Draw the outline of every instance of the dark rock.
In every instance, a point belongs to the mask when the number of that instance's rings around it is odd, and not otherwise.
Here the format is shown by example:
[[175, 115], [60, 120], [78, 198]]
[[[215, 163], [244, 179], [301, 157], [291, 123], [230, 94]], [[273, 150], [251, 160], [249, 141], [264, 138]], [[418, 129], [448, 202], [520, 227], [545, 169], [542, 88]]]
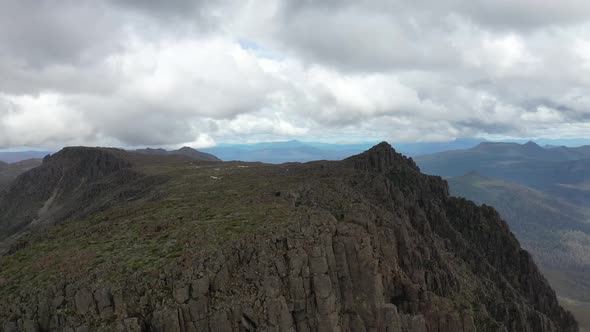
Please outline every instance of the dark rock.
[[161, 309], [155, 311], [151, 320], [150, 326], [150, 330], [156, 332], [182, 332], [181, 323], [179, 319], [179, 315], [177, 310], [171, 308], [169, 309]]
[[94, 297], [99, 312], [103, 312], [104, 310], [108, 308], [112, 308], [112, 297], [108, 289], [102, 288], [100, 288], [94, 292]]
[[178, 283], [174, 288], [174, 299], [180, 304], [186, 303], [190, 298], [190, 293], [189, 286], [182, 283]]
[[77, 313], [83, 315], [89, 313], [93, 313], [96, 308], [92, 293], [88, 289], [84, 288], [79, 290], [75, 293], [75, 299], [74, 297], [76, 308]]

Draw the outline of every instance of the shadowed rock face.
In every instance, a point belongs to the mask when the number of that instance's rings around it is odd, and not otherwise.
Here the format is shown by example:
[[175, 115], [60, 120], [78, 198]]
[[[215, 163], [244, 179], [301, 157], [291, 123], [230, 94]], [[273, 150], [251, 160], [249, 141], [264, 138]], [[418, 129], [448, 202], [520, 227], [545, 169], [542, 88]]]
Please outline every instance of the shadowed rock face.
[[41, 159], [29, 159], [11, 163], [5, 163], [0, 160], [0, 191], [5, 190], [10, 184], [12, 182], [21, 174], [41, 164]]
[[397, 331], [436, 332], [455, 331], [577, 331], [577, 326], [572, 317], [559, 306], [554, 293], [538, 271], [529, 254], [522, 250], [505, 223], [492, 208], [448, 196], [447, 183], [440, 178], [422, 175], [411, 160], [398, 154], [385, 142], [368, 151], [340, 162], [319, 162], [297, 165], [262, 167], [269, 192], [263, 194], [277, 206], [288, 207], [294, 217], [288, 224], [235, 238], [216, 248], [186, 248], [187, 255], [152, 273], [135, 273], [124, 277], [124, 282], [112, 283], [100, 279], [68, 280], [40, 289], [12, 293], [0, 306], [0, 320], [7, 332], [29, 327], [43, 330], [152, 331]]
[[117, 185], [135, 178], [137, 175], [130, 171], [131, 164], [117, 154], [115, 149], [108, 149], [77, 147], [68, 147], [55, 154], [44, 158], [42, 165], [20, 175], [0, 198], [0, 237], [10, 235], [24, 228], [32, 223], [39, 222], [47, 223], [61, 220], [78, 211], [83, 211], [96, 204], [93, 200], [102, 192], [114, 190]]
[[390, 170], [394, 168], [399, 170], [410, 169], [414, 171], [419, 171], [419, 169], [411, 158], [406, 157], [398, 153], [386, 142], [382, 142], [365, 152], [355, 156], [345, 159], [345, 163], [352, 164], [354, 168], [365, 171], [382, 172]]

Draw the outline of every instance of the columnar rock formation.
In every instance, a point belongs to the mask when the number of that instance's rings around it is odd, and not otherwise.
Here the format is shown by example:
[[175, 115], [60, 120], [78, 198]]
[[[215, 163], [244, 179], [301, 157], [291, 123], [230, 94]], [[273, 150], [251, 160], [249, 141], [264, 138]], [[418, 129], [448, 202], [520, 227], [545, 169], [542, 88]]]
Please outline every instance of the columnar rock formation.
[[275, 204], [288, 207], [293, 215], [292, 222], [254, 234], [243, 234], [215, 248], [184, 248], [189, 254], [156, 271], [132, 273], [117, 283], [96, 276], [86, 279], [65, 280], [45, 288], [3, 290], [6, 295], [0, 305], [0, 319], [5, 331], [394, 331], [450, 331], [577, 331], [576, 322], [559, 305], [553, 291], [493, 208], [449, 196], [446, 181], [421, 174], [413, 161], [398, 154], [385, 142], [362, 154], [339, 162], [317, 162], [273, 169], [268, 175], [269, 190], [264, 195]]

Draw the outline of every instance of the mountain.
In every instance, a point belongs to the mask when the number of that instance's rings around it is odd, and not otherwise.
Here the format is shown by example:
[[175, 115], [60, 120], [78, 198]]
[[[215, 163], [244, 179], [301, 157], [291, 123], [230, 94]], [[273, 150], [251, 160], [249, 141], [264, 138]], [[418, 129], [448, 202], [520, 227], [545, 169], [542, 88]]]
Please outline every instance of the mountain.
[[0, 258], [0, 322], [6, 331], [28, 330], [125, 331], [367, 331], [578, 331], [574, 318], [560, 307], [555, 294], [528, 255], [493, 208], [450, 196], [446, 182], [439, 177], [423, 175], [413, 160], [396, 152], [388, 143], [381, 143], [362, 153], [339, 161], [323, 161], [277, 165], [239, 162], [210, 163], [172, 155], [145, 155], [113, 149], [67, 148], [45, 159], [42, 165], [21, 175], [0, 198], [0, 225], [9, 248]]
[[177, 162], [195, 164], [192, 158], [182, 155], [168, 155], [164, 158], [158, 155], [147, 155], [139, 153], [131, 153], [119, 149], [107, 148], [68, 147], [55, 154], [45, 157], [40, 165], [18, 176], [0, 196], [0, 238], [12, 235], [33, 225], [55, 224], [69, 218], [90, 215], [106, 208], [136, 199], [144, 194], [153, 185], [164, 180], [154, 176], [148, 176], [149, 168], [140, 173], [133, 165], [143, 165], [147, 167], [159, 167], [162, 163], [173, 166]]
[[470, 199], [479, 204], [488, 204], [494, 206], [509, 223], [513, 231], [523, 239], [534, 235], [537, 231], [547, 230], [551, 232], [564, 229], [578, 230], [590, 232], [590, 224], [586, 222], [590, 219], [590, 215], [580, 207], [571, 204], [556, 197], [546, 194], [525, 186], [494, 178], [484, 176], [472, 172], [462, 176], [447, 179], [452, 194]]
[[440, 152], [451, 150], [472, 148], [478, 144], [483, 142], [486, 140], [475, 138], [458, 138], [450, 141], [440, 142], [422, 142], [400, 143], [395, 144], [397, 150], [400, 152], [414, 157], [426, 154], [430, 154]]
[[486, 142], [470, 149], [449, 151], [417, 157], [416, 161], [425, 173], [449, 177], [460, 176], [473, 171], [483, 175], [497, 178], [531, 187], [546, 193], [559, 197], [577, 205], [586, 206], [590, 200], [590, 147], [586, 146], [575, 148], [562, 147], [545, 149], [532, 142], [524, 144], [512, 143], [494, 143]]
[[[448, 179], [451, 194], [471, 199], [479, 204], [486, 204], [494, 206], [506, 221], [525, 249], [530, 251], [557, 292], [577, 315], [580, 320], [584, 319], [581, 308], [590, 308], [590, 286], [587, 282], [590, 275], [590, 214], [585, 210], [554, 197], [524, 186], [497, 179], [482, 176], [475, 173], [471, 173], [464, 176]], [[590, 324], [586, 322], [585, 328], [590, 329]]]
[[[222, 144], [215, 147], [203, 149], [203, 150], [213, 154], [224, 160], [258, 161], [270, 163], [301, 162], [306, 162], [316, 160], [340, 160], [354, 154], [357, 154], [371, 147], [375, 143], [338, 144], [311, 142], [303, 142], [295, 140], [289, 141], [267, 142], [248, 144]], [[407, 155], [414, 156], [428, 153], [432, 153], [451, 149], [466, 148], [473, 147], [484, 140], [479, 139], [457, 139], [452, 141], [444, 142], [399, 143], [395, 145], [399, 151]]]
[[156, 155], [181, 155], [189, 157], [196, 160], [209, 161], [222, 161], [214, 155], [196, 150], [192, 148], [188, 147], [182, 147], [181, 149], [168, 151], [163, 149], [151, 149], [153, 148], [139, 149], [135, 150], [135, 152], [143, 154]]
[[476, 151], [490, 153], [512, 158], [524, 160], [562, 161], [573, 160], [586, 159], [590, 158], [590, 146], [570, 147], [563, 146], [543, 148], [534, 142], [530, 141], [523, 144], [498, 142], [483, 142], [471, 149], [472, 151]]
[[370, 148], [372, 144], [331, 144], [311, 142], [304, 142], [293, 140], [292, 141], [276, 142], [266, 142], [250, 144], [223, 144], [215, 147], [203, 149], [203, 150], [216, 155], [223, 160], [236, 160], [253, 162], [257, 161], [278, 164], [288, 162], [306, 162], [316, 160], [340, 160]]
[[0, 152], [0, 162], [11, 163], [15, 163], [31, 159], [41, 159], [47, 155], [53, 153], [49, 151], [29, 151], [9, 152], [3, 151], [5, 152]]
[[24, 172], [37, 166], [41, 163], [41, 159], [29, 159], [21, 161], [12, 163], [7, 163], [0, 161], [0, 191], [7, 187], [17, 176]]

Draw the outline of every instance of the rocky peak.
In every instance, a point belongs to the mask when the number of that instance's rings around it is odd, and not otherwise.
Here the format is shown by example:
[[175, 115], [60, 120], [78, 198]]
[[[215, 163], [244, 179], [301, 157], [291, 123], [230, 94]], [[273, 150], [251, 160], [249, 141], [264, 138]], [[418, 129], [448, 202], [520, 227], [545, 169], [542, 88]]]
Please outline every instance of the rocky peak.
[[419, 169], [411, 158], [406, 157], [396, 152], [394, 148], [388, 143], [384, 141], [374, 146], [370, 149], [360, 154], [345, 159], [345, 162], [352, 163], [354, 167], [361, 170], [379, 172], [384, 172], [392, 168], [408, 167], [419, 172]]
[[94, 179], [131, 166], [130, 162], [124, 159], [121, 155], [123, 151], [115, 149], [96, 148], [88, 147], [67, 147], [56, 153], [43, 159], [43, 166], [49, 167], [71, 175], [77, 175], [89, 179]]
[[528, 142], [522, 145], [522, 147], [529, 151], [539, 151], [543, 152], [546, 150], [544, 149], [536, 143], [532, 141], [528, 141]]

